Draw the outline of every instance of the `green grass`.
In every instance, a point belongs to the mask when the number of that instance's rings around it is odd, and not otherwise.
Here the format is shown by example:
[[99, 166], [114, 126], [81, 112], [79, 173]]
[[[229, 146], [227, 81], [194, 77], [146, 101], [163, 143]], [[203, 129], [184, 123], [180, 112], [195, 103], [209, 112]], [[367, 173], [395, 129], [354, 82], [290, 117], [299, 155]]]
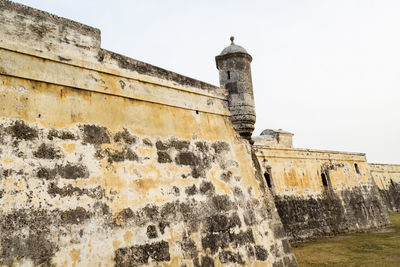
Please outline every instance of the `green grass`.
[[315, 241], [292, 245], [292, 249], [295, 254], [300, 267], [307, 266], [378, 266], [382, 267], [391, 266], [400, 266], [400, 213], [390, 214], [390, 219], [393, 225], [390, 232], [353, 233], [355, 234], [340, 235], [335, 237]]

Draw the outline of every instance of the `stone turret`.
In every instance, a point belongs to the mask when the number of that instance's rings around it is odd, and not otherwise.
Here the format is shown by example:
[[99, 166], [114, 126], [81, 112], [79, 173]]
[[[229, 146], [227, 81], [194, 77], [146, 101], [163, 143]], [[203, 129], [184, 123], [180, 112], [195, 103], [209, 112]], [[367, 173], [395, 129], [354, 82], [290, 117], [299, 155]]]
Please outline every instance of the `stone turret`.
[[234, 43], [234, 37], [230, 37], [231, 45], [225, 48], [220, 55], [216, 56], [216, 64], [219, 71], [220, 86], [224, 88], [228, 89], [229, 95], [228, 99], [229, 103], [229, 109], [231, 114], [230, 119], [236, 131], [243, 137], [250, 141], [256, 119], [253, 91], [250, 62], [251, 64], [252, 58], [243, 47], [239, 46]]

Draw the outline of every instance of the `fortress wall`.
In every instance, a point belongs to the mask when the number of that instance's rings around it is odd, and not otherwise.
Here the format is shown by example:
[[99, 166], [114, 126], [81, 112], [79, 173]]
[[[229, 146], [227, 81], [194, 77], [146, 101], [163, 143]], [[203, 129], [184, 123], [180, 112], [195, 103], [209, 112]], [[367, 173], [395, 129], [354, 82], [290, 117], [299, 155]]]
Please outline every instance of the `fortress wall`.
[[385, 203], [387, 207], [389, 212], [400, 212], [400, 165], [390, 164], [379, 164], [369, 163], [368, 167], [375, 182], [379, 190], [381, 196]]
[[[271, 181], [271, 191], [274, 196], [277, 209], [287, 233], [295, 241], [321, 236], [351, 231], [361, 231], [390, 224], [386, 209], [379, 196], [370, 175], [364, 154], [287, 148], [273, 148], [262, 146], [256, 146], [257, 156], [264, 172], [269, 172]], [[324, 173], [326, 184], [322, 180], [322, 173]], [[357, 164], [358, 172], [354, 165]]]
[[170, 266], [220, 266], [224, 264], [245, 264], [249, 266], [297, 266], [274, 204], [273, 197], [266, 188], [257, 159], [249, 143], [236, 134], [229, 120], [226, 96], [226, 90], [101, 49], [98, 30], [39, 11], [6, 1], [0, 0], [0, 178], [0, 265], [113, 266], [155, 265]]

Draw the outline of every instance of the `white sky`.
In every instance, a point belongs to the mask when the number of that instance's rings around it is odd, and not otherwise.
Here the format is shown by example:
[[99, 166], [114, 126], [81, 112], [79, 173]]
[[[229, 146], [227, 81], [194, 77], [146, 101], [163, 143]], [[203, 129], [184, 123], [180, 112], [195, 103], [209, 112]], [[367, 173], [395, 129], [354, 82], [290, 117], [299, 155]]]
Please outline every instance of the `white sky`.
[[180, 0], [141, 0], [87, 1], [19, 0], [18, 2], [101, 29], [103, 48], [197, 79], [218, 85], [218, 75], [214, 57], [228, 45], [230, 36], [234, 34], [236, 43], [243, 46], [253, 57], [252, 69], [257, 118], [255, 135], [267, 128], [281, 128], [295, 133], [294, 143], [296, 147], [365, 152], [369, 162], [400, 163], [400, 1], [396, 0], [324, 0], [227, 1], [205, 0], [200, 1]]

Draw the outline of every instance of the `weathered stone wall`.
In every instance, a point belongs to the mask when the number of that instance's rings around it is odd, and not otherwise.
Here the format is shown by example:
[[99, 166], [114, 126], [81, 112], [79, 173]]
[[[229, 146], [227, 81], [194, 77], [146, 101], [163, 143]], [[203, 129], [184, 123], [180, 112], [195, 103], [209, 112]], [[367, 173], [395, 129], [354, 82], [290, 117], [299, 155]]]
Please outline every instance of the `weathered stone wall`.
[[384, 201], [389, 212], [400, 212], [400, 165], [390, 164], [377, 164], [369, 163], [368, 167], [375, 182], [377, 186], [381, 196]]
[[264, 171], [265, 178], [270, 180], [270, 189], [274, 196], [277, 209], [287, 234], [297, 241], [307, 239], [318, 236], [322, 236], [351, 231], [361, 231], [373, 228], [382, 227], [389, 224], [386, 208], [383, 203], [371, 178], [364, 154], [312, 150], [288, 148], [274, 148], [262, 146], [256, 146], [257, 156]]
[[281, 129], [275, 130], [269, 129], [265, 129], [260, 135], [260, 136], [253, 137], [254, 145], [259, 146], [267, 147], [284, 148], [292, 148], [293, 146], [293, 134], [289, 132], [284, 131]]
[[170, 266], [218, 266], [224, 264], [245, 264], [251, 266], [297, 266], [276, 210], [272, 196], [266, 187], [258, 161], [250, 145], [235, 132], [229, 119], [226, 90], [101, 49], [98, 30], [30, 8], [0, 0], [0, 131], [0, 265], [113, 266], [157, 265]]

